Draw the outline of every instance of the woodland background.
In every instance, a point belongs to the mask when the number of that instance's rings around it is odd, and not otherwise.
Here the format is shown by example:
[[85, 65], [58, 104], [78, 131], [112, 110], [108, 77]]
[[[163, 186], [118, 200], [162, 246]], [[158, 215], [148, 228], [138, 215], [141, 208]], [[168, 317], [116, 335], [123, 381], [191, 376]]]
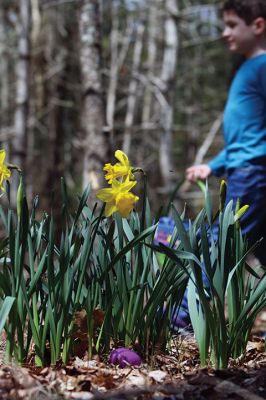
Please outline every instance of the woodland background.
[[[114, 162], [113, 154], [116, 149], [123, 149], [129, 157], [133, 165], [142, 167], [148, 174], [151, 204], [155, 209], [183, 177], [185, 168], [195, 162], [210, 158], [222, 147], [221, 117], [228, 87], [235, 62], [221, 39], [222, 21], [219, 9], [222, 3], [215, 1], [175, 0], [0, 0], [0, 143], [8, 152], [8, 161], [21, 166], [26, 178], [28, 195], [31, 199], [36, 193], [40, 195], [43, 208], [48, 208], [54, 191], [54, 207], [59, 201], [60, 176], [65, 176], [70, 193], [77, 193], [90, 182], [94, 190], [104, 185], [102, 167], [105, 162]], [[194, 187], [191, 192], [187, 186], [180, 195], [182, 201], [195, 202], [198, 196]], [[16, 175], [13, 174], [12, 188], [16, 191]]]

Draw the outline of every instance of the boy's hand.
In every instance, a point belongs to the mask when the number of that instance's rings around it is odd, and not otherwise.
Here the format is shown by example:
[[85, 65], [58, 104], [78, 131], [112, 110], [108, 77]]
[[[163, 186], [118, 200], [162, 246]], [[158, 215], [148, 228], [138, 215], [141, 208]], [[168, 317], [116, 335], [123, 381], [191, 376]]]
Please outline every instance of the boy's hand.
[[209, 177], [212, 173], [212, 171], [210, 167], [206, 164], [199, 164], [201, 165], [197, 165], [189, 167], [186, 171], [186, 179], [191, 182], [196, 182], [196, 180], [201, 179], [199, 180], [204, 180]]

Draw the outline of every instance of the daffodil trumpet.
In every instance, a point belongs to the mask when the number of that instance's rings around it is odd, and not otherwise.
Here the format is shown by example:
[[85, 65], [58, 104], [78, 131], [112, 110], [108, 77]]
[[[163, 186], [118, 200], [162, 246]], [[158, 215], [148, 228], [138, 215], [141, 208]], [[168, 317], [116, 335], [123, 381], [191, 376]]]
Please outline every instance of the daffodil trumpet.
[[117, 163], [113, 165], [109, 163], [105, 164], [104, 168], [103, 169], [106, 173], [105, 178], [109, 184], [112, 184], [113, 180], [118, 179], [124, 181], [128, 178], [131, 180], [135, 180], [135, 178], [133, 173], [133, 169], [134, 169], [131, 165], [126, 154], [122, 151], [118, 149], [115, 153], [115, 156], [118, 161]]
[[11, 175], [11, 172], [7, 166], [5, 162], [6, 155], [6, 151], [3, 149], [1, 149], [0, 152], [0, 188], [4, 193], [5, 191], [5, 189], [3, 185], [4, 180], [8, 180]]
[[98, 191], [96, 196], [101, 200], [106, 203], [105, 208], [105, 216], [107, 217], [111, 216], [114, 212], [118, 212], [123, 218], [127, 217], [134, 207], [134, 205], [140, 198], [129, 191], [136, 185], [137, 181], [130, 181], [128, 178], [125, 182], [121, 182], [115, 179], [112, 182], [112, 188], [105, 188]]

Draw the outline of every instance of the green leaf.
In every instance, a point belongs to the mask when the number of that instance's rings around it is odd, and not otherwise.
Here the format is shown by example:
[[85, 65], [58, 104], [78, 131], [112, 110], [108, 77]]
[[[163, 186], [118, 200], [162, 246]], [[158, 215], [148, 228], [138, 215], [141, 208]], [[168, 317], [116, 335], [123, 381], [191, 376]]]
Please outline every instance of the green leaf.
[[196, 295], [196, 288], [194, 283], [189, 278], [188, 289], [188, 305], [189, 313], [192, 324], [195, 334], [197, 342], [199, 346], [200, 356], [201, 362], [201, 366], [205, 366], [207, 362], [209, 345], [209, 340], [208, 323], [203, 312], [201, 304], [199, 300]]
[[16, 299], [14, 298], [16, 297], [6, 296], [4, 300], [0, 310], [0, 332], [2, 331], [9, 315], [11, 309]]

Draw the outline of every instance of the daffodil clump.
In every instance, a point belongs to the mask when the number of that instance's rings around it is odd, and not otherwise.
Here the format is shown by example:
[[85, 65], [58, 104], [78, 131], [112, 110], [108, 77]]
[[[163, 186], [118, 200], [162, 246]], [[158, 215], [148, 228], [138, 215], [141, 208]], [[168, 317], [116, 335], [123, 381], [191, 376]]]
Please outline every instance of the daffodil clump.
[[4, 193], [5, 191], [5, 189], [3, 185], [4, 181], [5, 180], [9, 179], [9, 178], [11, 175], [11, 171], [10, 171], [5, 163], [6, 153], [4, 149], [1, 149], [0, 152], [0, 188]]
[[139, 197], [133, 194], [131, 190], [136, 184], [137, 182], [133, 173], [134, 169], [131, 165], [126, 154], [120, 150], [116, 150], [115, 156], [118, 161], [117, 163], [113, 165], [109, 163], [105, 164], [103, 169], [106, 173], [105, 178], [112, 187], [102, 189], [97, 192], [97, 198], [106, 203], [105, 208], [105, 216], [107, 217], [112, 215], [113, 213], [118, 212], [122, 217], [126, 218], [133, 209], [135, 204], [139, 199]]

